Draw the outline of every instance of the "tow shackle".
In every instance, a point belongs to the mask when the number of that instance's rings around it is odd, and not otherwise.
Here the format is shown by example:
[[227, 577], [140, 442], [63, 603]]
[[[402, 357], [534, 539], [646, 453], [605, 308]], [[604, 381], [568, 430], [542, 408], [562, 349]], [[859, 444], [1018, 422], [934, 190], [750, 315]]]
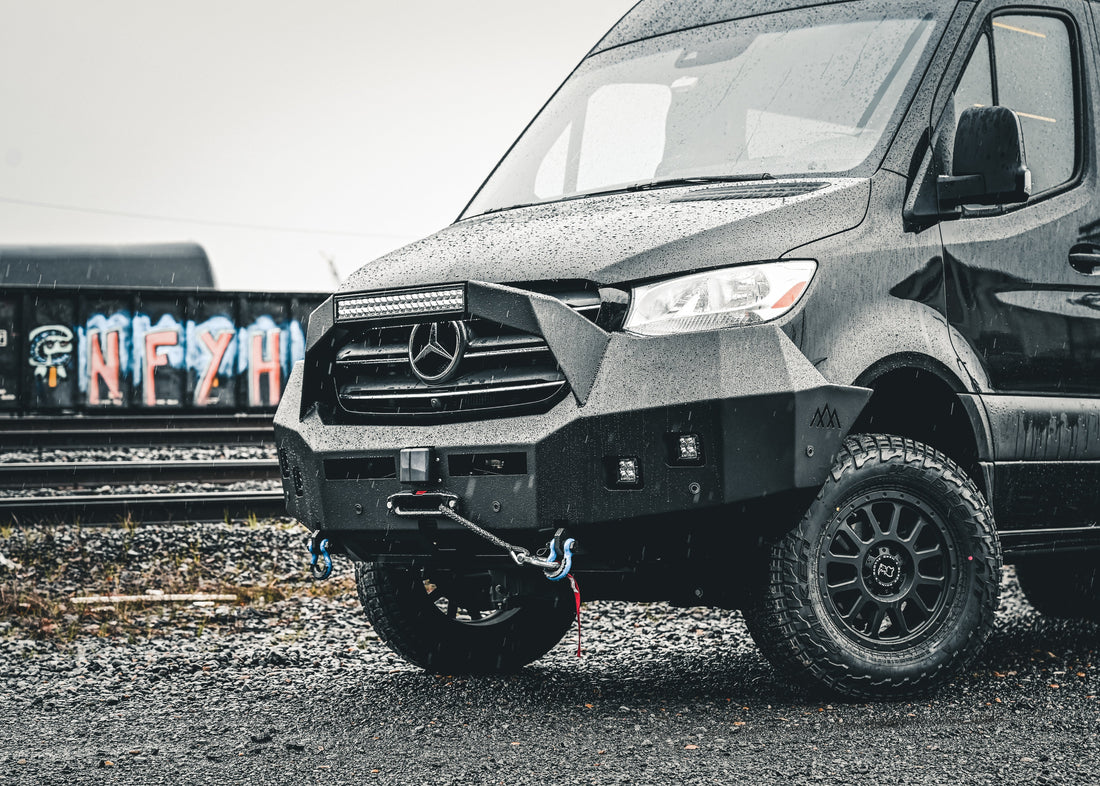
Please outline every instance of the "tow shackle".
[[[308, 549], [311, 555], [310, 570], [312, 577], [316, 580], [324, 580], [330, 577], [333, 569], [333, 564], [328, 549], [330, 544], [328, 538], [321, 537], [321, 530], [311, 536], [308, 545]], [[318, 565], [318, 561], [322, 556], [324, 561], [323, 566]]]
[[557, 563], [557, 567], [544, 569], [545, 576], [551, 581], [560, 581], [569, 575], [572, 569], [574, 538], [565, 536], [565, 529], [559, 528], [555, 533], [549, 544], [549, 562]]

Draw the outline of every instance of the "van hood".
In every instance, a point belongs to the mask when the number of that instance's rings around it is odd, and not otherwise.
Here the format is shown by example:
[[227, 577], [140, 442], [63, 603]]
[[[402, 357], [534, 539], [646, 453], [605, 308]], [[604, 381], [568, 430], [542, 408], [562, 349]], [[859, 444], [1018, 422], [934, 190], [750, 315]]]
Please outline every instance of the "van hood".
[[852, 178], [782, 179], [778, 180], [662, 189], [624, 194], [588, 197], [513, 209], [460, 221], [430, 236], [384, 256], [360, 268], [341, 286], [340, 291], [365, 291], [474, 280], [498, 283], [518, 283], [552, 280], [588, 280], [604, 286], [747, 262], [776, 259], [807, 243], [856, 227], [866, 214], [870, 191], [869, 180]]

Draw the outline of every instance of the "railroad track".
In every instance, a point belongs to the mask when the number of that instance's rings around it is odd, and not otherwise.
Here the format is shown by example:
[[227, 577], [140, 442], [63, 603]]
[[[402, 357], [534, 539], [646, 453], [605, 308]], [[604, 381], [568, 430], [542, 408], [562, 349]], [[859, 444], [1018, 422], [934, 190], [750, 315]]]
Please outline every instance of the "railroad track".
[[[282, 492], [276, 489], [232, 490], [218, 487], [231, 483], [274, 480], [279, 478], [279, 465], [276, 459], [192, 459], [168, 461], [55, 461], [0, 463], [0, 524], [73, 523], [100, 525], [232, 520], [286, 515]], [[180, 492], [170, 484], [199, 483], [215, 487], [209, 490]], [[71, 492], [63, 495], [38, 493], [17, 495], [13, 493], [47, 489]], [[105, 487], [123, 489], [101, 493], [88, 491]]]
[[0, 463], [0, 489], [16, 489], [70, 487], [97, 487], [105, 485], [127, 485], [188, 482], [219, 483], [275, 479], [279, 477], [279, 462], [274, 459], [221, 459], [215, 460], [141, 461], [56, 461]]
[[273, 444], [272, 415], [229, 415], [220, 416], [202, 415], [150, 416], [129, 415], [125, 417], [107, 416], [34, 416], [0, 419], [0, 450], [32, 450], [44, 448], [74, 448], [184, 446], [260, 446]]
[[183, 523], [197, 521], [214, 521], [247, 519], [250, 515], [269, 517], [286, 515], [282, 491], [271, 491], [217, 491], [178, 493], [127, 494], [85, 494], [69, 496], [0, 498], [0, 523], [19, 525], [51, 523], [74, 523], [98, 525]]

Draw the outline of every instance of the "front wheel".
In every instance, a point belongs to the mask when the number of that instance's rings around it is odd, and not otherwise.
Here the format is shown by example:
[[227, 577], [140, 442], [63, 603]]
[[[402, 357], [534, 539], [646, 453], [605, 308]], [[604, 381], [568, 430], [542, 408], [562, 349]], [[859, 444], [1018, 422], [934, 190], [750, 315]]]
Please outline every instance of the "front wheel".
[[745, 615], [751, 635], [778, 670], [806, 684], [853, 698], [914, 695], [941, 684], [975, 657], [991, 632], [999, 594], [1001, 556], [990, 509], [974, 483], [953, 461], [927, 445], [895, 436], [863, 435], [847, 439], [823, 488], [797, 527], [771, 548], [766, 582]]
[[418, 570], [384, 566], [376, 563], [361, 563], [356, 566], [357, 593], [369, 620], [381, 639], [401, 657], [431, 672], [448, 674], [512, 672], [543, 656], [558, 643], [575, 618], [575, 604], [570, 589], [565, 583], [549, 585], [544, 594], [528, 597], [501, 608], [490, 599], [490, 574], [441, 574], [427, 578]]

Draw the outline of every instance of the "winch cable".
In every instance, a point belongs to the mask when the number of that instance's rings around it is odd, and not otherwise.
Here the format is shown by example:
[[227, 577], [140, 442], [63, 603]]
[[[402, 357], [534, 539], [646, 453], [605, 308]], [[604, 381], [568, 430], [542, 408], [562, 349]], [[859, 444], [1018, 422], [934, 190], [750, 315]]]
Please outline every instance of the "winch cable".
[[445, 505], [440, 505], [438, 509], [440, 513], [463, 526], [493, 544], [506, 551], [517, 565], [527, 565], [542, 568], [550, 581], [560, 581], [569, 574], [572, 566], [572, 547], [575, 541], [571, 538], [565, 540], [562, 548], [563, 553], [558, 561], [554, 541], [551, 542], [551, 559], [545, 560], [532, 555], [528, 549], [509, 543], [464, 517]]
[[440, 504], [439, 509], [440, 513], [507, 552], [517, 566], [528, 565], [542, 568], [550, 581], [558, 581], [564, 578], [568, 579], [574, 598], [577, 627], [577, 657], [582, 657], [581, 638], [581, 599], [579, 587], [571, 572], [572, 562], [572, 548], [575, 542], [573, 538], [565, 539], [561, 545], [562, 553], [559, 561], [557, 552], [560, 532], [549, 543], [550, 555], [547, 561], [531, 555], [528, 549], [507, 542], [491, 532], [468, 520], [446, 505]]

